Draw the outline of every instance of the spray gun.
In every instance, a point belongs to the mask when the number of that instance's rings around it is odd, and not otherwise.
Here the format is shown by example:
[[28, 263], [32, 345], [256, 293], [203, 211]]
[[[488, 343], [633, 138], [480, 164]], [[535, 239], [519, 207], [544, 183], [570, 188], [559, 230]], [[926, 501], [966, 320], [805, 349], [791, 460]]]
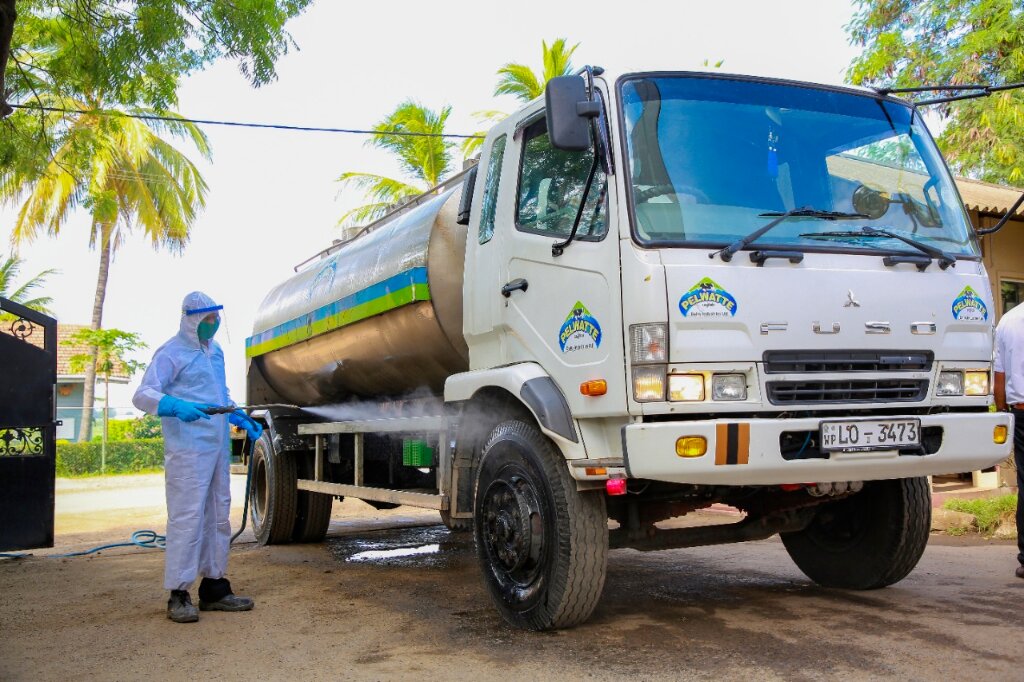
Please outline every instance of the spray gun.
[[299, 406], [295, 405], [279, 403], [270, 403], [272, 404], [250, 405], [241, 405], [213, 406], [201, 409], [203, 412], [210, 415], [230, 414], [240, 409], [244, 411], [249, 412], [256, 410], [277, 408], [282, 409], [302, 410]]

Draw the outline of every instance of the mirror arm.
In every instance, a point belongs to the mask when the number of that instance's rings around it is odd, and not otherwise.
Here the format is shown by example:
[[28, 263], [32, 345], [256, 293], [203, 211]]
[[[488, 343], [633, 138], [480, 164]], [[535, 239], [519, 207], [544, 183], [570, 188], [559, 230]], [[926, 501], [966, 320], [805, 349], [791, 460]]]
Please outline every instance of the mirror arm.
[[570, 233], [564, 241], [556, 243], [552, 245], [552, 257], [556, 257], [560, 256], [564, 253], [564, 249], [574, 240], [580, 224], [581, 220], [596, 172], [599, 161], [598, 154], [595, 153], [578, 209], [575, 216], [573, 225]]
[[990, 228], [982, 229], [976, 231], [976, 234], [981, 236], [994, 233], [1000, 230], [1014, 215], [1024, 202], [1024, 193], [1022, 193], [1015, 203], [999, 221], [996, 225]]

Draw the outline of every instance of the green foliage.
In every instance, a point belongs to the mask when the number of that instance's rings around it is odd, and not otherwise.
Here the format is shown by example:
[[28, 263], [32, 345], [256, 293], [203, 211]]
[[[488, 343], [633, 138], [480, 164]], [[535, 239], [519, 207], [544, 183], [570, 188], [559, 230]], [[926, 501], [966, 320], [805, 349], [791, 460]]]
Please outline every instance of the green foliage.
[[[141, 418], [137, 419], [113, 419], [108, 421], [108, 438], [110, 442], [158, 438], [162, 436], [160, 417], [145, 415]], [[97, 433], [93, 437], [91, 442], [100, 443], [103, 435]]]
[[275, 61], [295, 45], [284, 27], [286, 22], [303, 11], [311, 0], [235, 0], [231, 2], [197, 2], [186, 0], [19, 0], [7, 78], [14, 102], [33, 88], [33, 81], [42, 78], [59, 85], [63, 94], [100, 91], [114, 95], [117, 102], [164, 108], [174, 105], [179, 79], [223, 56], [237, 61], [242, 74], [256, 87], [276, 79]]
[[162, 437], [161, 422], [159, 417], [152, 415], [145, 415], [139, 419], [129, 420], [130, 424], [125, 436], [126, 439], [149, 439]]
[[[162, 468], [164, 455], [163, 438], [149, 439], [107, 443], [105, 474], [127, 473], [135, 473]], [[98, 474], [100, 472], [101, 448], [100, 444], [95, 442], [81, 443], [57, 442], [56, 476], [61, 477], [68, 477]]]
[[947, 500], [942, 507], [946, 509], [970, 514], [976, 517], [978, 529], [981, 534], [990, 534], [995, 531], [1002, 522], [1014, 518], [1018, 498], [1016, 494], [1002, 495], [1004, 496], [973, 499], [965, 499], [955, 498]]
[[[855, 84], [897, 87], [948, 84], [974, 84], [997, 85], [1024, 81], [1024, 14], [1019, 0], [857, 0], [858, 9], [847, 29], [852, 42], [866, 49], [853, 61], [846, 75]], [[1012, 90], [981, 98], [940, 106], [940, 113], [949, 123], [937, 142], [957, 172], [989, 181], [1024, 184], [1024, 90]]]
[[[137, 334], [116, 329], [81, 329], [62, 342], [65, 345], [80, 346], [85, 345], [96, 349], [96, 373], [108, 379], [117, 370], [129, 378], [145, 366], [144, 364], [127, 358], [128, 354], [148, 347]], [[93, 356], [89, 354], [77, 354], [68, 358], [72, 372], [82, 372], [88, 363], [92, 362]]]
[[511, 95], [523, 102], [528, 102], [543, 95], [547, 81], [555, 77], [571, 74], [573, 70], [571, 58], [580, 43], [568, 47], [565, 38], [558, 38], [549, 46], [546, 41], [542, 41], [542, 69], [540, 73], [536, 73], [527, 65], [520, 63], [507, 63], [498, 70], [499, 79], [494, 92], [496, 96]]
[[[386, 150], [397, 158], [404, 173], [415, 179], [413, 183], [373, 174], [358, 172], [344, 172], [337, 179], [343, 189], [350, 186], [362, 190], [371, 201], [345, 213], [338, 222], [367, 223], [386, 214], [390, 206], [420, 194], [441, 182], [451, 170], [451, 153], [454, 143], [437, 135], [445, 132], [445, 124], [451, 112], [449, 105], [437, 112], [408, 99], [373, 127], [376, 132], [366, 144]], [[432, 137], [388, 134], [393, 131], [433, 134]]]
[[[79, 206], [91, 214], [90, 244], [116, 251], [133, 227], [141, 227], [155, 248], [165, 247], [175, 251], [184, 248], [199, 208], [204, 207], [207, 187], [197, 168], [181, 151], [166, 140], [164, 136], [184, 138], [192, 143], [202, 156], [209, 159], [210, 151], [205, 135], [194, 124], [178, 120], [164, 121], [140, 120], [120, 116], [105, 107], [101, 95], [94, 93], [74, 98], [43, 92], [38, 95], [43, 104], [82, 112], [74, 114], [52, 112], [42, 115], [21, 109], [3, 123], [16, 129], [34, 119], [44, 119], [47, 143], [41, 146], [33, 145], [10, 165], [0, 165], [0, 200], [20, 207], [12, 230], [13, 243], [30, 242], [41, 234], [57, 236]], [[131, 107], [128, 112], [180, 118], [171, 111]]]
[[[0, 260], [0, 297], [6, 298], [34, 310], [47, 314], [52, 314], [48, 307], [52, 302], [52, 298], [48, 296], [31, 296], [32, 291], [44, 285], [46, 278], [56, 273], [55, 269], [48, 269], [30, 278], [19, 286], [15, 287], [15, 281], [23, 264], [23, 260], [15, 254]], [[9, 315], [0, 314], [0, 319], [8, 319]]]

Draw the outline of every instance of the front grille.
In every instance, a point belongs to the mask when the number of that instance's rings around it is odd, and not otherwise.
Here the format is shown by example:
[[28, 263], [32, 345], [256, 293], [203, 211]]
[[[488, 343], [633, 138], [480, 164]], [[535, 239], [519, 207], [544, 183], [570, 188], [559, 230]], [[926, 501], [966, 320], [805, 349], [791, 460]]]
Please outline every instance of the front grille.
[[781, 405], [835, 403], [868, 403], [911, 402], [923, 400], [927, 394], [928, 380], [879, 379], [875, 380], [841, 381], [770, 381], [766, 383], [768, 398], [772, 404]]
[[777, 350], [765, 352], [763, 356], [765, 373], [810, 373], [911, 371], [926, 372], [931, 370], [934, 354], [929, 351], [873, 350]]

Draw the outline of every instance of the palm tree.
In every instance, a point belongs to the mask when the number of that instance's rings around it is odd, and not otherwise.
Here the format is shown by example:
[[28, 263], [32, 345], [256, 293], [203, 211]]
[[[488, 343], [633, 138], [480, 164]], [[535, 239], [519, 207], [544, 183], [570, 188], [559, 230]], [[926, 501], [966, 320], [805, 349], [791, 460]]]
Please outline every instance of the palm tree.
[[[525, 103], [531, 101], [544, 94], [546, 84], [551, 78], [572, 74], [571, 57], [580, 43], [567, 47], [565, 38], [560, 38], [553, 41], [550, 46], [542, 40], [542, 60], [543, 68], [540, 74], [536, 74], [529, 66], [521, 63], [507, 63], [497, 71], [499, 79], [494, 92], [495, 96], [510, 95]], [[465, 140], [462, 144], [463, 158], [469, 158], [479, 151], [486, 131], [478, 131], [476, 137]], [[474, 115], [481, 124], [493, 125], [507, 116], [504, 112], [491, 110], [478, 112]]]
[[[15, 288], [15, 281], [24, 262], [18, 255], [11, 255], [0, 261], [0, 296], [9, 300], [45, 314], [52, 314], [48, 307], [52, 302], [52, 298], [48, 296], [40, 296], [30, 297], [32, 291], [44, 285], [46, 278], [57, 273], [55, 269], [48, 269], [37, 274]], [[5, 317], [0, 313], [0, 320]]]
[[[38, 169], [16, 164], [0, 169], [0, 200], [19, 207], [11, 238], [15, 245], [31, 241], [43, 233], [56, 237], [78, 207], [90, 213], [90, 245], [101, 253], [90, 328], [100, 330], [111, 258], [135, 227], [141, 227], [154, 247], [179, 252], [186, 244], [198, 210], [205, 205], [207, 186], [197, 167], [162, 135], [188, 139], [206, 159], [211, 152], [205, 135], [194, 125], [172, 112], [132, 108], [128, 113], [138, 116], [160, 116], [166, 120], [132, 118], [104, 108], [102, 96], [94, 94], [73, 98], [44, 92], [36, 95], [40, 105], [59, 110], [46, 112], [45, 130], [52, 131], [48, 162]], [[92, 411], [96, 374], [95, 360], [86, 366], [83, 408]], [[78, 438], [87, 442], [91, 436], [91, 419], [84, 419]]]
[[[452, 108], [448, 105], [436, 112], [412, 100], [406, 100], [373, 128], [376, 132], [367, 144], [389, 151], [397, 157], [404, 173], [414, 180], [408, 181], [362, 172], [344, 172], [336, 179], [345, 188], [350, 186], [363, 190], [371, 202], [344, 213], [338, 223], [353, 221], [357, 223], [369, 222], [386, 214], [390, 207], [403, 200], [420, 194], [440, 183], [451, 170], [451, 153], [454, 143], [441, 136]], [[393, 132], [418, 133], [423, 135], [400, 135]]]
[[539, 76], [528, 66], [521, 63], [507, 63], [498, 70], [499, 80], [494, 95], [511, 95], [523, 102], [529, 102], [544, 94], [546, 84], [551, 78], [572, 74], [571, 58], [580, 43], [567, 47], [565, 38], [558, 38], [549, 47], [546, 41], [542, 41], [542, 58], [543, 68]]

